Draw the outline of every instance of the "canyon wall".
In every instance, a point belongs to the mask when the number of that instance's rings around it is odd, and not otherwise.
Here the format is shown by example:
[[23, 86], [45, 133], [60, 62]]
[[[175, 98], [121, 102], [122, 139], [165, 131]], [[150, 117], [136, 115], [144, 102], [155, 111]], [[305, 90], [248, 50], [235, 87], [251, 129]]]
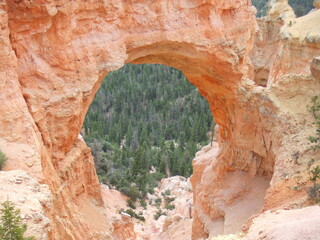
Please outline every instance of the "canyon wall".
[[[299, 169], [304, 169], [306, 161], [312, 153], [307, 150], [308, 143], [305, 137], [312, 133], [311, 116], [306, 109], [310, 97], [319, 93], [319, 81], [310, 74], [310, 61], [320, 53], [319, 41], [309, 34], [319, 29], [304, 28], [304, 32], [296, 36], [307, 20], [298, 20], [280, 31], [281, 19], [259, 22], [259, 33], [254, 10], [249, 0], [184, 0], [148, 1], [102, 0], [98, 1], [36, 0], [0, 0], [0, 52], [0, 84], [1, 88], [0, 149], [10, 158], [5, 170], [23, 169], [40, 182], [48, 185], [51, 193], [51, 206], [45, 208], [47, 216], [51, 221], [48, 239], [111, 239], [112, 225], [104, 211], [104, 204], [90, 151], [79, 134], [88, 108], [103, 79], [108, 73], [121, 67], [126, 63], [160, 63], [180, 69], [209, 102], [215, 121], [219, 126], [219, 145], [216, 149], [216, 157], [196, 164], [193, 179], [195, 212], [193, 232], [193, 239], [209, 236], [212, 228], [217, 222], [223, 231], [231, 231], [236, 228], [231, 222], [225, 230], [225, 213], [216, 200], [215, 194], [233, 184], [227, 181], [240, 177], [250, 185], [257, 177], [271, 182], [264, 207], [270, 208], [280, 204], [290, 196], [280, 195], [278, 189], [284, 186]], [[318, 22], [319, 10], [310, 15], [311, 20]], [[237, 195], [229, 194], [222, 202], [228, 202]], [[298, 151], [298, 160], [292, 160], [296, 153]], [[279, 29], [281, 38], [276, 37]]]
[[[219, 146], [214, 146], [209, 150], [204, 149], [193, 161], [194, 174], [192, 180], [194, 190], [195, 216], [193, 226], [193, 238], [198, 238], [233, 233], [246, 229], [250, 224], [247, 219], [263, 210], [282, 208], [290, 209], [302, 207], [308, 205], [307, 189], [310, 185], [308, 171], [318, 164], [320, 160], [320, 152], [312, 150], [308, 137], [315, 134], [314, 119], [308, 109], [311, 104], [311, 97], [320, 95], [320, 83], [318, 75], [319, 64], [316, 56], [320, 55], [320, 30], [318, 24], [320, 20], [320, 10], [314, 10], [306, 16], [297, 19], [287, 1], [273, 1], [270, 11], [268, 16], [257, 20], [258, 26], [253, 50], [250, 55], [255, 71], [251, 89], [238, 88], [242, 95], [242, 103], [246, 106], [247, 110], [243, 112], [244, 106], [235, 116], [235, 124], [229, 124], [234, 128], [231, 140], [223, 137], [223, 133], [219, 129]], [[244, 157], [241, 154], [252, 154]], [[310, 162], [313, 158], [315, 163]]]

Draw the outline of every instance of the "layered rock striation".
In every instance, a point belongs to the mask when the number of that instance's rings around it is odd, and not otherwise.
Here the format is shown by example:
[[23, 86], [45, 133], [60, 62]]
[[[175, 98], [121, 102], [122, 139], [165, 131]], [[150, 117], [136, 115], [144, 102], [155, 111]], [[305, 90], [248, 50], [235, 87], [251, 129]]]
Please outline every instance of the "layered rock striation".
[[[317, 23], [320, 13], [318, 9], [305, 17], [288, 21], [278, 18], [275, 10], [271, 20], [255, 22], [255, 10], [247, 0], [227, 1], [208, 0], [198, 1], [189, 0], [169, 1], [133, 1], [115, 0], [93, 1], [73, 1], [9, 0], [0, 2], [0, 40], [0, 84], [1, 88], [0, 147], [9, 158], [6, 170], [23, 169], [50, 188], [52, 204], [45, 212], [51, 221], [51, 230], [48, 234], [48, 239], [111, 239], [112, 225], [103, 210], [104, 204], [90, 151], [79, 134], [88, 108], [103, 79], [108, 73], [121, 67], [126, 63], [160, 63], [180, 69], [209, 102], [214, 118], [219, 127], [219, 142], [214, 157], [196, 164], [192, 182], [194, 191], [194, 210], [193, 239], [209, 236], [212, 232], [211, 225], [218, 219], [223, 233], [239, 227], [230, 223], [226, 229], [225, 212], [215, 200], [217, 192], [228, 190], [228, 181], [240, 175], [250, 185], [257, 177], [271, 181], [264, 207], [268, 208], [279, 206], [289, 198], [278, 193], [298, 171], [303, 172], [311, 154], [306, 136], [312, 134], [312, 116], [307, 112], [306, 107], [311, 96], [320, 94], [319, 82], [310, 72], [310, 61], [320, 54]], [[222, 199], [228, 203], [232, 194]], [[251, 190], [245, 189], [243, 196]]]

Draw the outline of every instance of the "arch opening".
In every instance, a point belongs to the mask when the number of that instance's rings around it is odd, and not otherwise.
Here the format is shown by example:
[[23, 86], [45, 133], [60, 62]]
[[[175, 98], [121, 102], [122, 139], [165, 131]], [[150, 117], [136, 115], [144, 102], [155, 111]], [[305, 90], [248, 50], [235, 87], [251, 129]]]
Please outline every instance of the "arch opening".
[[[204, 211], [198, 206], [194, 220], [194, 234], [192, 238], [215, 236], [222, 234], [229, 234], [238, 232], [242, 230], [242, 225], [252, 216], [260, 212], [263, 207], [265, 195], [270, 182], [273, 170], [273, 163], [266, 163], [266, 156], [261, 156], [258, 152], [252, 151], [248, 152], [245, 156], [241, 156], [241, 149], [234, 149], [228, 145], [230, 152], [226, 151], [221, 155], [218, 143], [211, 144], [200, 151], [200, 157], [197, 155], [193, 163], [195, 171], [192, 181], [193, 187], [195, 188], [194, 199], [198, 199], [199, 203], [208, 199], [203, 199], [203, 194], [209, 194], [212, 202], [207, 202], [209, 209], [208, 215], [201, 216]], [[133, 192], [129, 192], [130, 184], [122, 189], [113, 175], [111, 181], [104, 179], [104, 182], [114, 186], [118, 184], [117, 189], [124, 191], [128, 196]], [[169, 53], [169, 61], [165, 60], [165, 55], [160, 57], [152, 54], [138, 59], [135, 63], [139, 62], [143, 59], [151, 57], [148, 62], [161, 59], [161, 62], [170, 62], [171, 57]], [[201, 156], [207, 152], [210, 153], [205, 165], [200, 170], [197, 162], [205, 160]], [[198, 186], [203, 184], [203, 182], [211, 182], [215, 185], [199, 191]], [[116, 140], [120, 146], [124, 147], [127, 141], [121, 138]], [[113, 107], [119, 111], [124, 105], [118, 105]], [[220, 139], [220, 144], [226, 144], [227, 139]], [[237, 163], [234, 157], [241, 157], [242, 159]], [[206, 223], [203, 223], [201, 217], [206, 218]], [[202, 224], [202, 231], [199, 231], [199, 224]], [[92, 144], [88, 145], [94, 148], [98, 145]], [[135, 155], [131, 155], [131, 160], [134, 161]], [[106, 106], [108, 112], [112, 106]], [[122, 155], [118, 154], [118, 159], [122, 158]], [[170, 175], [167, 171], [162, 174]], [[129, 73], [124, 70], [127, 77]], [[131, 78], [130, 82], [135, 82]], [[129, 167], [131, 163], [126, 163]], [[100, 180], [102, 180], [100, 170]], [[216, 171], [221, 171], [218, 175]], [[208, 222], [208, 216], [211, 216]], [[100, 148], [106, 147], [101, 145]], [[93, 155], [97, 156], [97, 152]], [[106, 86], [109, 83], [105, 82]], [[86, 127], [90, 128], [88, 124]], [[225, 161], [223, 163], [218, 161]], [[226, 164], [223, 166], [216, 166]], [[137, 203], [138, 206], [142, 204]], [[94, 151], [100, 150], [96, 149]]]
[[[138, 65], [126, 64], [123, 68], [108, 74], [105, 78], [87, 114], [82, 133], [86, 142], [90, 147], [94, 156], [98, 173], [106, 175], [102, 180], [109, 184], [114, 185], [120, 184], [117, 189], [121, 188], [120, 182], [126, 181], [126, 189], [130, 186], [133, 170], [127, 171], [137, 160], [136, 155], [148, 160], [138, 168], [144, 168], [149, 172], [154, 166], [157, 170], [161, 169], [162, 178], [178, 175], [188, 177], [192, 174], [191, 161], [199, 147], [208, 144], [209, 134], [211, 134], [211, 124], [214, 124], [210, 110], [206, 100], [201, 97], [197, 89], [187, 81], [182, 72], [167, 66], [155, 64], [144, 64]], [[127, 174], [128, 179], [116, 180], [116, 176], [107, 174], [117, 170], [121, 170], [117, 176], [122, 179]], [[111, 184], [108, 178], [113, 179]]]
[[[145, 220], [146, 222], [135, 221], [135, 228], [140, 238], [150, 238], [155, 225], [162, 226], [165, 215], [169, 217], [180, 216], [179, 224], [183, 223], [188, 230], [187, 237], [191, 237], [192, 213], [192, 197], [191, 184], [187, 179], [192, 173], [192, 160], [199, 148], [209, 143], [212, 120], [211, 112], [205, 99], [201, 97], [198, 91], [184, 76], [182, 72], [167, 66], [155, 64], [127, 64], [119, 70], [109, 73], [105, 78], [90, 107], [86, 117], [82, 134], [94, 157], [97, 174], [100, 182], [108, 186], [102, 186], [103, 195], [111, 199], [105, 198], [106, 204], [113, 205], [113, 201], [120, 202], [113, 211], [106, 212], [119, 219], [119, 211], [127, 213], [139, 220]], [[129, 237], [122, 231], [115, 230], [113, 234], [115, 238], [124, 239]], [[124, 196], [115, 193], [114, 188], [129, 197], [124, 203]], [[112, 195], [118, 197], [114, 201]]]

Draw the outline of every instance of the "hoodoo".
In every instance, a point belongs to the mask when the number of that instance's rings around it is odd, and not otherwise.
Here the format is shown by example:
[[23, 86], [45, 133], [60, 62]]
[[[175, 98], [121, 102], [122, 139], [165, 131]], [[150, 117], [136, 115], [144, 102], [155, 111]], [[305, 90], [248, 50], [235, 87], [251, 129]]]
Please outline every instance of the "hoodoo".
[[297, 184], [307, 184], [309, 159], [319, 160], [319, 151], [311, 151], [307, 137], [314, 133], [312, 116], [307, 107], [312, 96], [320, 95], [319, 67], [320, 45], [320, 10], [314, 10], [306, 16], [297, 19], [291, 14], [284, 14], [286, 1], [281, 1], [282, 8], [277, 12], [275, 8], [267, 19], [256, 21], [255, 9], [248, 0], [223, 0], [135, 1], [115, 0], [93, 1], [74, 1], [9, 0], [0, 2], [0, 113], [0, 147], [9, 159], [5, 170], [22, 169], [50, 188], [51, 203], [42, 205], [51, 224], [47, 239], [61, 240], [72, 239], [111, 239], [112, 225], [107, 216], [103, 213], [104, 203], [90, 150], [79, 134], [88, 108], [103, 79], [108, 73], [121, 67], [126, 63], [160, 63], [174, 67], [182, 71], [208, 101], [215, 121], [219, 126], [219, 145], [210, 150], [211, 154], [209, 158], [204, 154], [194, 160], [194, 174], [192, 178], [194, 201], [193, 239], [240, 231], [247, 219], [261, 211], [275, 208], [303, 206], [303, 200], [308, 194], [303, 190], [298, 192], [291, 187]]

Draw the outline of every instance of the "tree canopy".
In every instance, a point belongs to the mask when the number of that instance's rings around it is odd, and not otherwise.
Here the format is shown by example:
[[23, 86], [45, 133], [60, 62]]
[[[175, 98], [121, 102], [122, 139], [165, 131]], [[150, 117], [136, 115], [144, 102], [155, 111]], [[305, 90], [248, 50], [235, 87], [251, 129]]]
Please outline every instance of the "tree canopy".
[[1, 203], [2, 207], [0, 210], [1, 215], [0, 220], [0, 239], [3, 240], [32, 240], [33, 238], [34, 237], [29, 237], [25, 238], [24, 233], [26, 232], [27, 226], [27, 225], [22, 223], [22, 220], [20, 214], [20, 210], [16, 209], [15, 208], [14, 203], [8, 200]]
[[[299, 17], [307, 14], [313, 7], [313, 1], [315, 0], [289, 0], [289, 4], [293, 9], [297, 17]], [[268, 4], [269, 0], [252, 0], [252, 4], [257, 8], [257, 17], [261, 17], [266, 15], [268, 7]]]

